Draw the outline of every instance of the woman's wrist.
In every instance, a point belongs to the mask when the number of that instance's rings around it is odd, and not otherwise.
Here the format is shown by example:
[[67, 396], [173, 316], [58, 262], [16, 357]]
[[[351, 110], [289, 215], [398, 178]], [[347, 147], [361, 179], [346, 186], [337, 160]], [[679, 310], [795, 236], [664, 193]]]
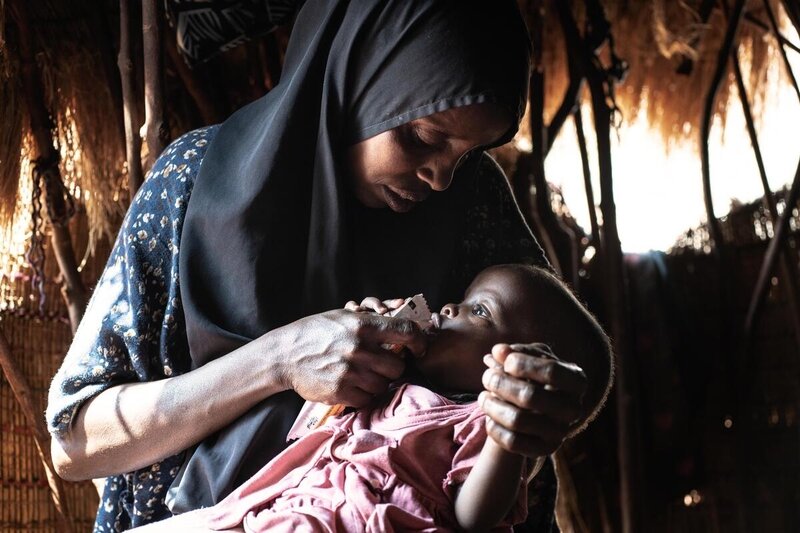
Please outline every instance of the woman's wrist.
[[251, 363], [261, 368], [260, 374], [264, 377], [264, 381], [271, 384], [279, 392], [293, 389], [293, 374], [292, 355], [294, 345], [292, 339], [295, 322], [272, 330], [253, 341], [253, 349], [250, 354]]

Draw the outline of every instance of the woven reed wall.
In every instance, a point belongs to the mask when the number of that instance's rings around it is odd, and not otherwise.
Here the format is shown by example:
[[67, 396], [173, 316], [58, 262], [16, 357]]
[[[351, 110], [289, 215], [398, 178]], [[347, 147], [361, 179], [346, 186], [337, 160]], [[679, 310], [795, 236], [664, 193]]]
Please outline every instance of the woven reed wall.
[[[57, 265], [48, 245], [45, 267], [46, 276], [44, 312], [40, 314], [38, 296], [32, 293], [28, 271], [19, 272], [0, 304], [0, 325], [12, 348], [13, 357], [31, 387], [38, 412], [43, 416], [50, 380], [59, 366], [71, 342], [72, 336], [59, 286], [56, 282]], [[60, 532], [58, 521], [31, 429], [4, 376], [0, 372], [0, 532]], [[89, 481], [78, 483], [64, 482], [66, 503], [74, 521], [75, 531], [90, 531], [94, 520], [98, 499], [94, 485]], [[102, 243], [95, 257], [89, 260], [82, 273], [84, 282], [92, 287], [103, 267], [109, 250], [108, 243]], [[74, 235], [83, 235], [84, 239], [76, 239], [79, 258], [85, 246], [85, 218], [81, 216], [70, 225]]]

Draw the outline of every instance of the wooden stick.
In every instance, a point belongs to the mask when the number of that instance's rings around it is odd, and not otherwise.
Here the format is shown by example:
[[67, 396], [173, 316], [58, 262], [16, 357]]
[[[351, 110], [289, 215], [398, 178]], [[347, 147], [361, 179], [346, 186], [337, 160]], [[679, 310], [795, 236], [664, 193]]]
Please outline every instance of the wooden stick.
[[[560, 105], [547, 128], [546, 133], [546, 143], [544, 149], [545, 157], [548, 155], [554, 141], [561, 129], [568, 116], [574, 113], [575, 109], [579, 104], [578, 97], [584, 84], [584, 79], [583, 75], [573, 71], [570, 67], [570, 82]], [[573, 62], [569, 53], [570, 58], [569, 63]]]
[[128, 0], [120, 0], [120, 47], [117, 62], [120, 75], [123, 104], [129, 193], [132, 200], [139, 188], [143, 182], [143, 172], [141, 162], [141, 138], [138, 127], [136, 127], [136, 118], [139, 112], [133, 73], [133, 55], [131, 38], [130, 5]]
[[157, 158], [168, 144], [170, 135], [164, 114], [163, 69], [163, 56], [160, 35], [161, 22], [158, 5], [158, 0], [142, 0], [143, 39], [144, 66], [145, 84], [145, 117], [146, 140], [148, 148], [147, 167], [151, 168]]
[[109, 29], [109, 23], [103, 9], [91, 9], [89, 18], [91, 23], [96, 48], [101, 60], [102, 68], [111, 99], [114, 111], [114, 120], [118, 127], [119, 147], [124, 153], [125, 145], [124, 102], [120, 76], [114, 60], [113, 38]]
[[[736, 82], [749, 136], [756, 160], [764, 194], [764, 202], [770, 219], [774, 224], [778, 219], [778, 213], [776, 203], [769, 184], [747, 94], [736, 49], [732, 50], [731, 56]], [[797, 284], [800, 277], [796, 262], [792, 260], [793, 252], [787, 241], [782, 248], [781, 259], [782, 278], [786, 286], [788, 299], [794, 327], [796, 341], [800, 349], [800, 295]], [[745, 330], [745, 337], [749, 338], [752, 332]]]
[[[577, 49], [574, 35], [567, 36], [565, 33], [565, 44], [570, 82], [560, 105], [547, 128], [546, 142], [544, 151], [546, 157], [552, 147], [553, 143], [566, 119], [569, 115], [574, 113], [575, 109], [580, 105], [580, 95], [584, 85], [585, 75], [585, 69], [581, 57], [581, 50]], [[567, 31], [562, 23], [562, 33]]]
[[[766, 32], [770, 32], [770, 27], [765, 23], [750, 13], [745, 13], [743, 20], [749, 23], [750, 25], [758, 27]], [[780, 31], [776, 31], [775, 35], [779, 43], [789, 48], [798, 53], [800, 53], [800, 48], [784, 36]], [[774, 13], [770, 5], [767, 9], [769, 13]]]
[[[641, 508], [641, 491], [636, 488], [635, 458], [636, 445], [633, 389], [629, 377], [629, 346], [626, 297], [621, 245], [618, 235], [614, 197], [610, 136], [611, 130], [612, 112], [608, 105], [606, 89], [607, 74], [600, 63], [596, 50], [600, 42], [608, 38], [599, 35], [587, 36], [587, 40], [582, 39], [568, 2], [553, 0], [570, 47], [577, 52], [589, 87], [596, 131], [601, 190], [601, 201], [600, 208], [603, 215], [602, 242], [602, 267], [605, 284], [605, 301], [606, 319], [609, 323], [616, 354], [616, 380], [615, 389], [617, 413], [617, 454], [619, 473], [619, 499], [622, 533], [632, 533], [639, 530], [636, 510]], [[601, 5], [594, 0], [587, 0], [587, 13], [594, 13], [593, 17], [604, 17]], [[592, 19], [592, 26], [599, 31], [608, 25], [603, 20]]]
[[800, 101], [800, 89], [787, 55], [785, 49], [782, 45], [785, 40], [780, 32], [775, 15], [771, 7], [769, 0], [764, 0], [763, 3], [768, 16], [773, 35], [779, 41], [778, 46], [784, 65], [786, 72], [789, 77], [798, 98]]
[[58, 476], [55, 471], [50, 452], [50, 438], [36, 404], [35, 398], [27, 381], [14, 360], [11, 348], [1, 328], [0, 329], [0, 368], [3, 372], [27, 422], [31, 429], [40, 459], [43, 464], [52, 499], [57, 512], [60, 531], [70, 532], [74, 531], [73, 522], [68, 509], [64, 493], [62, 480]]
[[800, 162], [799, 162], [786, 202], [784, 210], [774, 226], [774, 234], [768, 245], [748, 309], [745, 321], [745, 329], [748, 339], [750, 339], [764, 301], [777, 257], [784, 245], [784, 241], [788, 236], [789, 221], [793, 215], [794, 207], [797, 203], [800, 196]]
[[798, 4], [797, 0], [783, 0], [782, 3], [786, 12], [796, 31], [800, 34], [800, 4]]
[[532, 63], [529, 93], [529, 103], [530, 107], [529, 116], [532, 145], [531, 160], [531, 176], [535, 191], [532, 213], [535, 224], [540, 227], [545, 242], [544, 247], [550, 256], [549, 259], [556, 272], [563, 276], [565, 273], [556, 243], [552, 221], [547, 218], [553, 215], [550, 203], [549, 187], [546, 180], [544, 169], [544, 147], [547, 143], [546, 138], [547, 131], [544, 125], [544, 74], [542, 62], [542, 35], [544, 11], [542, 0], [534, 0], [531, 4], [533, 13], [530, 31], [533, 49]]
[[[19, 45], [21, 64], [21, 70], [25, 99], [29, 114], [31, 131], [35, 142], [37, 158], [46, 161], [58, 161], [58, 155], [53, 142], [50, 117], [45, 104], [41, 75], [36, 65], [33, 44], [24, 1], [14, 0], [11, 4], [11, 14], [19, 29], [20, 40]], [[51, 241], [63, 280], [62, 293], [66, 303], [73, 334], [76, 330], [88, 301], [88, 292], [81, 278], [71, 241], [69, 229], [66, 224], [52, 223]], [[59, 188], [53, 187], [55, 180], [62, 182], [57, 164], [52, 171], [53, 175], [51, 185], [46, 188], [46, 200], [56, 213], [64, 213], [64, 199]]]
[[733, 48], [746, 0], [736, 0], [733, 11], [729, 20], [722, 46], [719, 52], [716, 66], [709, 89], [706, 95], [701, 121], [700, 139], [700, 147], [704, 200], [708, 225], [715, 247], [721, 249], [725, 245], [720, 224], [715, 215], [713, 204], [710, 177], [710, 168], [708, 143], [710, 135], [711, 122], [716, 98], [728, 63], [728, 59]]
[[592, 244], [596, 249], [598, 253], [602, 253], [600, 231], [597, 219], [596, 209], [587, 148], [582, 119], [582, 111], [578, 105], [573, 113], [576, 131], [581, 157], [582, 167], [587, 201], [589, 213], [592, 238]]

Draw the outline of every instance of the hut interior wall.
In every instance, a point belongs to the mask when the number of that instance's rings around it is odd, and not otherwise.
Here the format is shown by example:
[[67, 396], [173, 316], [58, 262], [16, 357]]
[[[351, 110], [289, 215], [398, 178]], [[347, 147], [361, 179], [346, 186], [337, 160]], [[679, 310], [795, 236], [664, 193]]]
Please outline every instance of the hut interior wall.
[[[30, 276], [24, 273], [10, 280], [0, 312], [0, 325], [12, 348], [12, 355], [29, 384], [42, 417], [50, 381], [60, 365], [72, 339], [69, 321], [58, 277], [58, 269], [51, 247], [46, 247], [44, 307], [40, 309], [39, 294], [30, 287]], [[0, 372], [0, 531], [17, 532], [59, 532], [59, 525], [41, 461], [37, 453], [31, 429], [20, 408], [4, 376]], [[65, 483], [66, 503], [73, 519], [76, 531], [87, 531], [91, 529], [97, 509], [98, 499], [95, 486], [90, 481], [78, 483]], [[86, 286], [93, 287], [101, 272], [110, 249], [109, 242], [99, 244], [96, 254], [86, 264], [81, 274]], [[88, 245], [87, 218], [85, 212], [80, 212], [70, 224], [76, 249], [83, 250]]]

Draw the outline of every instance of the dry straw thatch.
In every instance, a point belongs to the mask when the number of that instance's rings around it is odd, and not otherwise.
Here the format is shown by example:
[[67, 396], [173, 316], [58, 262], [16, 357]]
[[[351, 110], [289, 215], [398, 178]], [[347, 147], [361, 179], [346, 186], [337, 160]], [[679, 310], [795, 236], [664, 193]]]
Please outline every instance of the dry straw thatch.
[[[60, 171], [66, 186], [84, 210], [89, 221], [89, 248], [102, 236], [113, 237], [120, 214], [124, 209], [120, 194], [124, 190], [123, 141], [120, 128], [116, 118], [119, 112], [113, 105], [109, 90], [110, 82], [102, 67], [100, 35], [109, 35], [108, 29], [99, 29], [97, 8], [87, 1], [40, 1], [26, 3], [31, 18], [32, 38], [37, 51], [36, 62], [43, 79], [45, 103], [52, 117], [53, 131], [61, 156]], [[7, 237], [11, 228], [27, 228], [18, 217], [30, 218], [30, 197], [20, 205], [20, 180], [30, 180], [30, 172], [20, 172], [23, 162], [29, 159], [31, 142], [28, 117], [20, 74], [22, 66], [17, 51], [19, 38], [5, 8], [4, 40], [0, 39], [0, 141], [0, 235]], [[0, 249], [0, 258], [10, 251]], [[114, 46], [109, 37], [106, 47]]]
[[[628, 63], [629, 69], [624, 82], [617, 87], [616, 98], [624, 120], [631, 121], [643, 113], [651, 126], [661, 132], [665, 143], [693, 139], [697, 137], [704, 99], [709, 87], [726, 27], [726, 17], [722, 7], [717, 4], [706, 24], [700, 22], [699, 16], [702, 0], [658, 0], [624, 1], [603, 1], [615, 43], [616, 54]], [[779, 66], [776, 40], [759, 23], [768, 24], [762, 0], [750, 0], [746, 7], [747, 16], [740, 26], [738, 53], [746, 71], [748, 92], [757, 115], [770, 86], [770, 66]], [[559, 22], [548, 2], [544, 2], [548, 21], [544, 26], [544, 41], [543, 58], [546, 88], [545, 120], [552, 117], [568, 85], [567, 56]], [[717, 101], [716, 110], [723, 124], [731, 98], [738, 99], [732, 73], [722, 85]], [[585, 18], [584, 3], [572, 0], [573, 8], [579, 27], [583, 27]], [[676, 71], [685, 57], [694, 59], [693, 69], [687, 76]], [[783, 15], [779, 0], [769, 0], [774, 12]]]

